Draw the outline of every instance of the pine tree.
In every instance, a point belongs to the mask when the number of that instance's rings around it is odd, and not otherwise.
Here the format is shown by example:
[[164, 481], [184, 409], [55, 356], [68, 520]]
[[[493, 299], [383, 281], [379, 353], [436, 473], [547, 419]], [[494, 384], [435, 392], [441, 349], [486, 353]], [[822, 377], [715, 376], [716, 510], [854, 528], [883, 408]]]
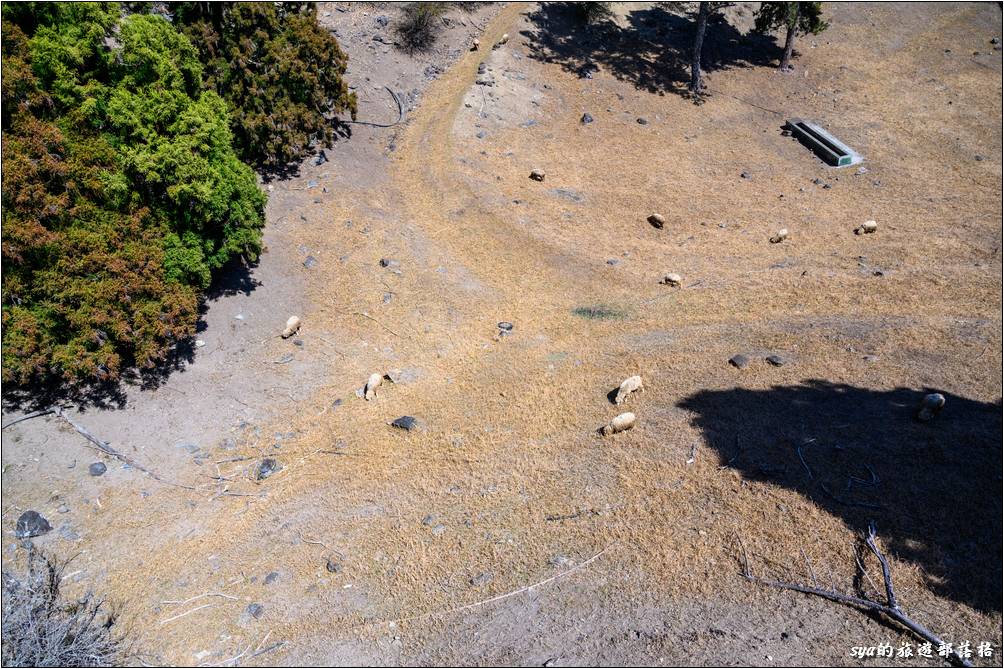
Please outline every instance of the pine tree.
[[755, 17], [755, 31], [763, 34], [782, 28], [786, 31], [785, 46], [779, 69], [786, 71], [791, 67], [790, 63], [796, 35], [819, 34], [830, 26], [822, 17], [821, 2], [763, 2]]

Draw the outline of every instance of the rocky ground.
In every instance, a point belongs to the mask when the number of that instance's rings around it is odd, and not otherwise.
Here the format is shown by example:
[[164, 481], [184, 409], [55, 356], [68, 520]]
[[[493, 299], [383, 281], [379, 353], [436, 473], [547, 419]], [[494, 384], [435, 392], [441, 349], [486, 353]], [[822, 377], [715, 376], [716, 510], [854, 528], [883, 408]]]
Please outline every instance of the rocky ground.
[[[833, 27], [799, 43], [795, 73], [781, 75], [769, 65], [778, 50], [749, 35], [752, 7], [740, 3], [708, 34], [709, 97], [699, 106], [681, 94], [687, 23], [656, 4], [617, 5], [617, 27], [584, 29], [554, 6], [505, 4], [454, 12], [432, 52], [408, 55], [393, 46], [396, 6], [322, 2], [319, 15], [347, 49], [363, 122], [393, 125], [402, 100], [405, 121], [388, 128], [361, 125], [290, 179], [271, 183], [265, 255], [257, 268], [222, 282], [210, 297], [196, 348], [156, 385], [69, 409], [68, 414], [169, 484], [108, 458], [101, 477], [87, 471], [99, 458], [65, 422], [49, 415], [3, 430], [3, 564], [17, 563], [14, 520], [28, 508], [42, 513], [54, 529], [33, 541], [58, 555], [77, 555], [68, 582], [119, 601], [151, 664], [857, 664], [852, 647], [915, 642], [898, 629], [830, 602], [750, 584], [740, 575], [741, 544], [759, 576], [855, 586], [855, 542], [874, 521], [905, 610], [950, 641], [988, 641], [1001, 650], [1001, 94], [1000, 9], [994, 5], [826, 5]], [[780, 130], [786, 117], [815, 119], [866, 156], [861, 168], [829, 169]], [[926, 391], [948, 398], [936, 421], [920, 424], [911, 415]], [[616, 408], [607, 394], [632, 374], [642, 374], [647, 389]], [[625, 408], [639, 416], [634, 430], [602, 439], [597, 429]], [[373, 402], [356, 395], [372, 372], [390, 373]], [[277, 336], [290, 313], [303, 318], [301, 334], [286, 341]], [[389, 425], [403, 415], [417, 418], [413, 431]], [[879, 223], [874, 234], [854, 234], [866, 219]], [[668, 272], [681, 275], [678, 288], [659, 283]]]

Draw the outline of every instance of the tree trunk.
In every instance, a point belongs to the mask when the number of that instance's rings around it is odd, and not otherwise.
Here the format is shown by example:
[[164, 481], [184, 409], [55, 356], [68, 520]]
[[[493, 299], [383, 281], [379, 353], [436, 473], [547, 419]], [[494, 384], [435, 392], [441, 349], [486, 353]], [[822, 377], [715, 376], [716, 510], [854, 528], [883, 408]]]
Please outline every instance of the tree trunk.
[[790, 64], [796, 33], [800, 11], [800, 2], [793, 2], [794, 7], [788, 19], [787, 33], [784, 51], [779, 68], [781, 71], [786, 71], [790, 68]]
[[695, 36], [693, 45], [692, 60], [692, 73], [690, 87], [691, 92], [699, 92], [703, 87], [701, 72], [701, 60], [703, 43], [710, 11], [710, 7], [709, 2], [700, 2]]

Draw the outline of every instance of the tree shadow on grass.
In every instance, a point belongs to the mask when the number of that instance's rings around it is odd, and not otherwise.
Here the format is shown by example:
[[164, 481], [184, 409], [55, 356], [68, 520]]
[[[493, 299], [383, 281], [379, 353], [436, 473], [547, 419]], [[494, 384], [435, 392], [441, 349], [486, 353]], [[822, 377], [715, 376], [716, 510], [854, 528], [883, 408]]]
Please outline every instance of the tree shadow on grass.
[[[566, 3], [543, 3], [529, 17], [535, 28], [520, 33], [528, 40], [531, 57], [543, 62], [554, 63], [582, 78], [589, 78], [602, 66], [618, 79], [632, 83], [636, 88], [660, 95], [669, 92], [689, 98], [690, 65], [695, 23], [691, 18], [673, 13], [658, 5], [628, 12], [623, 28], [609, 19], [586, 26], [573, 9]], [[714, 14], [709, 21], [704, 43], [702, 65], [705, 74], [740, 67], [770, 66], [777, 63], [783, 51], [772, 37], [753, 33], [743, 35], [720, 14]]]
[[840, 518], [861, 535], [873, 520], [890, 554], [921, 565], [932, 592], [986, 612], [1002, 610], [1002, 446], [1002, 403], [986, 403], [944, 393], [947, 401], [942, 413], [929, 423], [918, 422], [913, 415], [927, 390], [900, 389], [880, 391], [811, 379], [798, 385], [756, 390], [701, 391], [681, 401], [678, 406], [694, 413], [693, 423], [724, 462], [747, 478], [795, 490], [829, 513]]

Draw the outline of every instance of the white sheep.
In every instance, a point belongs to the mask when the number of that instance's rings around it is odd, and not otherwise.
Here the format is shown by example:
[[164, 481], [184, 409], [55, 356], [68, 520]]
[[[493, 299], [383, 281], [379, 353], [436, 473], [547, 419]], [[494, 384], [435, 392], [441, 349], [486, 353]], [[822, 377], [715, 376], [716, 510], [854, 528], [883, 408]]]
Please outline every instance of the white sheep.
[[509, 40], [509, 34], [505, 33], [496, 43], [493, 47], [494, 50], [506, 44]]
[[603, 436], [607, 436], [633, 428], [636, 423], [636, 415], [630, 412], [626, 412], [617, 416], [601, 429]]
[[376, 397], [376, 389], [382, 384], [383, 376], [378, 373], [372, 373], [369, 377], [364, 389], [364, 399], [368, 401]]
[[286, 323], [286, 329], [281, 333], [284, 339], [292, 336], [298, 332], [301, 326], [301, 322], [300, 318], [294, 315], [295, 316], [290, 316]]
[[622, 404], [632, 392], [638, 391], [643, 392], [644, 388], [641, 376], [635, 375], [624, 380], [620, 386], [616, 395], [615, 404]]

